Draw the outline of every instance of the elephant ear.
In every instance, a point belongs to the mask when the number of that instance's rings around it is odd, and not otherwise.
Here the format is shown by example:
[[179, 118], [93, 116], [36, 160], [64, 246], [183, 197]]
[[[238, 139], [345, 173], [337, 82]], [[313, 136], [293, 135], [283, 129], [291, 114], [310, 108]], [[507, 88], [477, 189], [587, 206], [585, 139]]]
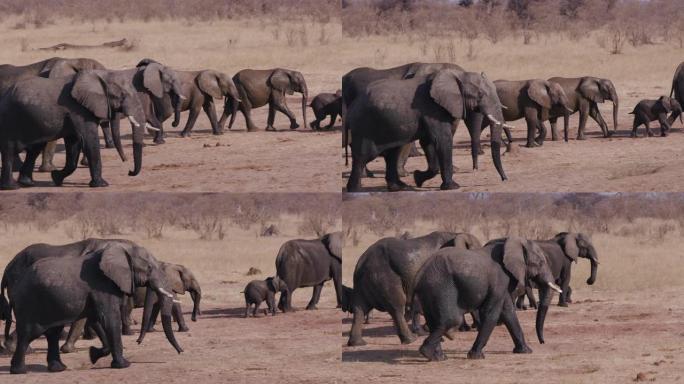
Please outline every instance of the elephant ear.
[[77, 74], [70, 94], [76, 101], [90, 111], [97, 117], [104, 120], [109, 119], [110, 115], [110, 108], [108, 95], [107, 84], [96, 72], [91, 71], [87, 71]]
[[548, 91], [547, 86], [544, 81], [532, 81], [529, 85], [527, 91], [529, 98], [541, 106], [546, 109], [550, 109], [552, 107], [552, 103], [551, 98]]
[[579, 91], [582, 96], [596, 103], [603, 103], [605, 100], [600, 89], [599, 84], [595, 80], [591, 79], [586, 79], [582, 81], [579, 87]]
[[558, 235], [559, 243], [563, 249], [566, 256], [573, 261], [577, 262], [579, 255], [579, 248], [577, 244], [577, 234], [571, 233], [563, 233]]
[[517, 285], [516, 290], [524, 289], [526, 278], [526, 266], [524, 252], [524, 240], [516, 237], [510, 237], [505, 241], [502, 261], [505, 269], [517, 280]]
[[49, 62], [44, 66], [41, 72], [41, 77], [58, 78], [76, 74], [78, 71], [66, 60], [61, 59], [57, 59]]
[[150, 63], [144, 67], [143, 72], [143, 84], [145, 88], [150, 92], [157, 98], [162, 98], [164, 95], [163, 91], [162, 76], [162, 66], [157, 63]]
[[186, 288], [183, 279], [182, 272], [182, 268], [177, 265], [164, 263], [161, 268], [163, 269], [168, 282], [173, 291], [178, 294], [185, 294]]
[[101, 258], [99, 263], [99, 267], [102, 272], [106, 276], [116, 284], [122, 292], [128, 295], [132, 294], [134, 290], [134, 283], [131, 263], [129, 255], [123, 247], [111, 245], [103, 249], [101, 254]]
[[292, 79], [287, 71], [280, 69], [276, 69], [268, 79], [268, 84], [273, 88], [281, 92], [286, 92], [291, 95], [294, 94], [294, 90], [292, 89], [291, 82]]
[[433, 78], [430, 88], [430, 96], [434, 101], [448, 112], [455, 119], [460, 119], [464, 117], [465, 110], [464, 107], [464, 99], [461, 90], [460, 84], [456, 77], [452, 72], [445, 70], [436, 73]]
[[419, 64], [417, 63], [413, 63], [409, 65], [409, 66], [403, 77], [403, 79], [409, 79], [414, 78], [417, 74], [419, 70]]
[[673, 110], [671, 100], [670, 98], [665, 96], [661, 96], [659, 99], [660, 104], [664, 107], [662, 108], [667, 112], [665, 113], [669, 113]]
[[341, 232], [334, 232], [325, 235], [320, 239], [330, 253], [334, 257], [341, 261], [342, 257], [343, 237]]
[[196, 80], [197, 84], [201, 91], [209, 95], [215, 99], [222, 99], [223, 95], [217, 74], [215, 71], [206, 70], [208, 71], [202, 71], [198, 76]]

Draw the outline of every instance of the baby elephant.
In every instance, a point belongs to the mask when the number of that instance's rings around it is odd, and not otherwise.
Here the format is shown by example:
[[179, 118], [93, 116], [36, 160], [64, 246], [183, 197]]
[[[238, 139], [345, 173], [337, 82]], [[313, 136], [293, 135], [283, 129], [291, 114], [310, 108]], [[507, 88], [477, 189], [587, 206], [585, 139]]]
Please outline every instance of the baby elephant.
[[[671, 122], [675, 122], [674, 121], [678, 115], [682, 122], [682, 108], [677, 100], [666, 96], [663, 96], [656, 100], [641, 100], [630, 114], [635, 114], [631, 137], [637, 137], [637, 128], [641, 125], [646, 126], [646, 132], [649, 137], [653, 136], [649, 126], [649, 122], [657, 120], [660, 122], [661, 136], [665, 137], [671, 126]], [[667, 113], [671, 113], [669, 121]]]
[[311, 130], [321, 130], [320, 122], [328, 116], [330, 116], [330, 121], [326, 129], [332, 129], [336, 120], [338, 115], [341, 115], [342, 107], [342, 93], [340, 89], [335, 93], [320, 93], [313, 99], [310, 105], [314, 112], [316, 119], [310, 123]]
[[276, 313], [275, 298], [275, 293], [280, 292], [282, 293], [287, 291], [287, 285], [278, 276], [270, 277], [264, 280], [254, 280], [247, 284], [244, 290], [245, 302], [246, 302], [245, 317], [248, 317], [250, 306], [254, 304], [252, 315], [254, 318], [262, 301], [266, 301], [268, 307], [268, 311], [264, 309], [264, 315], [267, 315], [269, 310], [270, 311], [274, 317]]

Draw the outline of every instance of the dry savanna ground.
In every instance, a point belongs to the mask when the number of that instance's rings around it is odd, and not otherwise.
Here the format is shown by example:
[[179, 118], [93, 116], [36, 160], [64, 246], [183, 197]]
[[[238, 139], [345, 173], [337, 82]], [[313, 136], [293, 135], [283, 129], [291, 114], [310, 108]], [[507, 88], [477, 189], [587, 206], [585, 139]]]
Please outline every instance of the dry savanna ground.
[[[65, 19], [54, 19], [38, 28], [16, 28], [21, 19], [10, 16], [0, 23], [0, 63], [24, 65], [55, 56], [95, 58], [110, 69], [132, 68], [140, 59], [150, 57], [178, 70], [214, 69], [232, 75], [244, 68], [262, 69], [280, 67], [300, 70], [306, 78], [311, 99], [320, 92], [334, 92], [340, 88], [340, 76], [344, 72], [337, 61], [336, 46], [341, 34], [341, 25], [337, 18], [323, 24], [308, 17], [296, 22], [284, 22], [267, 17], [212, 21], [177, 20], [144, 22], [135, 20], [78, 22]], [[258, 192], [339, 191], [336, 177], [341, 171], [339, 122], [334, 131], [313, 132], [302, 124], [300, 101], [296, 96], [288, 97], [289, 105], [301, 126], [298, 131], [290, 131], [288, 119], [281, 114], [276, 115], [275, 126], [278, 132], [246, 132], [244, 118], [239, 114], [233, 129], [220, 136], [213, 136], [207, 116], [202, 112], [194, 128], [192, 137], [184, 139], [177, 136], [183, 128], [188, 114], [183, 112], [181, 126], [172, 128], [169, 120], [165, 125], [168, 135], [166, 145], [154, 145], [149, 138], [144, 151], [142, 173], [137, 177], [128, 177], [127, 172], [133, 165], [121, 162], [113, 149], [103, 149], [103, 176], [110, 184], [109, 191], [201, 191]], [[36, 173], [37, 186], [29, 191], [63, 192], [88, 189], [89, 174], [87, 168], [80, 167], [66, 182], [63, 188], [55, 188], [48, 174]], [[63, 42], [82, 45], [96, 44], [127, 38], [132, 44], [127, 50], [99, 48], [51, 52], [36, 50]], [[262, 128], [266, 127], [267, 106], [253, 111], [254, 124]], [[132, 153], [128, 124], [123, 124], [125, 150]], [[64, 162], [63, 152], [57, 154], [55, 164], [59, 166]], [[309, 121], [314, 120], [313, 111], [308, 110]], [[223, 111], [222, 103], [218, 103], [218, 115]]]
[[[351, 323], [351, 315], [344, 319], [342, 337], [338, 339], [343, 348], [342, 357], [346, 379], [350, 382], [364, 379], [373, 382], [388, 382], [399, 380], [409, 382], [495, 382], [500, 383], [543, 382], [566, 383], [633, 382], [639, 375], [640, 381], [681, 382], [684, 346], [684, 308], [681, 261], [684, 257], [678, 246], [681, 234], [673, 232], [658, 240], [632, 231], [649, 234], [663, 221], [640, 219], [632, 223], [623, 223], [617, 231], [634, 234], [626, 236], [594, 234], [593, 241], [599, 253], [600, 263], [596, 285], [588, 286], [585, 281], [589, 275], [589, 263], [584, 259], [573, 266], [573, 303], [567, 308], [552, 306], [547, 317], [545, 331], [546, 344], [539, 345], [534, 328], [535, 310], [519, 311], [518, 315], [528, 342], [535, 353], [527, 355], [512, 355], [513, 344], [504, 327], [496, 327], [485, 349], [485, 360], [466, 360], [466, 355], [476, 337], [476, 332], [459, 333], [455, 341], [444, 340], [443, 346], [448, 358], [446, 362], [429, 363], [417, 352], [423, 337], [409, 345], [401, 345], [394, 332], [391, 320], [387, 314], [374, 311], [370, 324], [364, 326], [364, 337], [368, 345], [361, 347], [347, 347], [346, 343]], [[354, 265], [364, 250], [381, 236], [361, 231], [356, 246], [349, 240], [344, 251], [345, 257], [344, 276], [345, 284], [352, 286]], [[436, 223], [418, 222], [404, 229], [416, 236], [441, 228]], [[556, 231], [562, 231], [562, 223], [554, 221], [547, 224]], [[476, 224], [472, 232], [482, 239], [481, 227]], [[491, 233], [492, 239], [504, 233]]]
[[[578, 114], [573, 115], [570, 121], [570, 143], [551, 141], [550, 124], [547, 140], [542, 148], [525, 149], [526, 125], [524, 120], [512, 121], [515, 148], [501, 159], [510, 181], [502, 182], [493, 166], [488, 144], [485, 144], [485, 155], [480, 156], [480, 171], [472, 171], [468, 134], [464, 124], [460, 124], [454, 142], [455, 181], [461, 185], [460, 191], [521, 192], [678, 191], [684, 188], [681, 178], [682, 161], [678, 155], [684, 145], [684, 136], [681, 123], [677, 120], [671, 135], [665, 139], [660, 137], [631, 139], [632, 115], [628, 115], [640, 99], [655, 99], [662, 95], [669, 95], [674, 71], [682, 59], [682, 50], [678, 45], [661, 43], [634, 47], [626, 45], [622, 54], [611, 55], [602, 35], [595, 33], [578, 41], [571, 41], [557, 34], [542, 34], [529, 45], [523, 45], [521, 37], [507, 38], [496, 44], [480, 38], [470, 42], [457, 38], [432, 38], [417, 34], [397, 35], [354, 38], [345, 37], [340, 44], [340, 57], [349, 69], [360, 66], [389, 67], [415, 61], [457, 63], [467, 70], [483, 72], [491, 79], [517, 80], [538, 78], [595, 76], [612, 79], [618, 91], [620, 104], [618, 132], [611, 138], [603, 138], [599, 127], [591, 118], [587, 124], [588, 141], [576, 141]], [[385, 191], [384, 160], [378, 159], [369, 164], [370, 170], [377, 171], [376, 178], [361, 180], [366, 191]], [[410, 158], [406, 170], [426, 169], [424, 157]], [[602, 115], [612, 129], [612, 104], [599, 104]], [[419, 190], [437, 190], [441, 180], [437, 177]], [[345, 186], [349, 171], [347, 167], [340, 182]], [[415, 186], [412, 176], [404, 179], [410, 185]], [[483, 134], [483, 142], [488, 141], [488, 131]], [[638, 134], [644, 135], [643, 127]]]
[[[340, 364], [340, 348], [335, 336], [340, 334], [340, 312], [336, 308], [334, 288], [328, 283], [323, 289], [319, 309], [315, 311], [304, 311], [312, 289], [301, 289], [294, 292], [295, 313], [244, 319], [244, 297], [240, 292], [251, 279], [262, 279], [275, 274], [275, 257], [281, 244], [292, 238], [315, 238], [313, 234], [300, 234], [298, 228], [302, 219], [292, 215], [285, 215], [274, 221], [281, 233], [272, 237], [259, 237], [255, 228], [246, 230], [232, 226], [226, 228], [224, 240], [200, 240], [195, 232], [166, 228], [162, 239], [150, 239], [137, 233], [128, 232], [113, 237], [133, 240], [149, 249], [158, 259], [183, 264], [192, 270], [203, 286], [202, 314], [194, 324], [189, 320], [192, 303], [188, 295], [180, 296], [190, 332], [175, 334], [185, 352], [178, 356], [160, 332], [149, 334], [142, 345], [136, 344], [134, 336], [124, 336], [124, 354], [133, 364], [126, 370], [109, 369], [110, 359], [104, 358], [94, 366], [88, 361], [88, 346], [98, 344], [91, 341], [78, 341], [76, 353], [61, 356], [69, 370], [59, 374], [46, 373], [46, 342], [41, 338], [32, 343], [35, 353], [27, 356], [29, 375], [9, 377], [10, 356], [0, 355], [0, 382], [33, 383], [113, 382], [132, 380], [146, 382], [182, 383], [193, 381], [208, 383], [277, 381], [291, 383], [325, 383]], [[35, 242], [58, 244], [72, 242], [70, 226], [76, 225], [69, 220], [39, 234], [33, 226], [10, 226], [0, 234], [0, 265], [5, 265], [18, 251]], [[246, 273], [252, 267], [261, 271], [249, 277]], [[133, 319], [140, 320], [141, 312], [136, 309]]]

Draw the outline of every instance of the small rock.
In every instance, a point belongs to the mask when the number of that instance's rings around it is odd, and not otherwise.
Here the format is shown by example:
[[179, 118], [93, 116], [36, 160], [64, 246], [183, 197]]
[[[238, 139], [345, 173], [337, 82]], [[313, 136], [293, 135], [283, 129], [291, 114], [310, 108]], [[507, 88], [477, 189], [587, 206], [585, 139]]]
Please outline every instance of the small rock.
[[646, 381], [648, 380], [647, 376], [644, 372], [641, 372], [637, 373], [636, 377], [634, 380], [635, 382], [639, 382]]
[[258, 275], [262, 273], [263, 272], [259, 269], [254, 267], [250, 267], [246, 275], [249, 276], [254, 275]]

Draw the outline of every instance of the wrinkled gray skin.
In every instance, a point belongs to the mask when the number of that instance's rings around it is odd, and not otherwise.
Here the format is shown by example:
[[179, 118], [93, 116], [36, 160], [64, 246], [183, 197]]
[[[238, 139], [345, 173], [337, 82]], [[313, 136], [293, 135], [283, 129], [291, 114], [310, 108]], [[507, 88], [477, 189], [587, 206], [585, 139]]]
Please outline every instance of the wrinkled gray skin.
[[342, 107], [342, 93], [340, 89], [335, 93], [320, 93], [311, 101], [310, 106], [315, 114], [316, 119], [310, 123], [311, 130], [321, 130], [320, 124], [326, 117], [330, 116], [330, 121], [326, 129], [330, 130], [333, 128], [338, 116], [341, 115]]
[[236, 116], [236, 109], [240, 110], [245, 118], [248, 132], [259, 130], [251, 119], [251, 110], [268, 104], [269, 108], [266, 131], [276, 131], [273, 126], [276, 110], [286, 115], [290, 121], [290, 129], [294, 130], [299, 127], [293, 114], [288, 107], [286, 101], [286, 94], [292, 95], [296, 92], [302, 95], [301, 104], [304, 126], [307, 126], [307, 111], [308, 90], [306, 82], [301, 72], [280, 68], [264, 70], [245, 69], [232, 76], [239, 93], [240, 101], [237, 107], [233, 104], [234, 100], [226, 98], [223, 114], [219, 122], [219, 127], [223, 128], [226, 119], [231, 116], [228, 129], [232, 129]]
[[[569, 101], [562, 87], [556, 83], [539, 79], [530, 79], [532, 80], [514, 81], [498, 80], [494, 82], [499, 99], [504, 107], [503, 116], [506, 121], [513, 121], [524, 118], [527, 124], [527, 140], [526, 147], [530, 148], [543, 145], [547, 130], [543, 122], [549, 119], [549, 111], [553, 108], [568, 108]], [[509, 142], [513, 142], [510, 131], [506, 130]], [[536, 131], [540, 131], [539, 136], [535, 139]]]
[[278, 291], [282, 294], [286, 294], [287, 290], [286, 284], [277, 276], [273, 277], [269, 277], [264, 280], [253, 280], [247, 284], [244, 290], [245, 303], [246, 305], [244, 317], [248, 317], [250, 308], [253, 304], [252, 316], [255, 317], [262, 301], [266, 301], [269, 310], [264, 309], [264, 315], [271, 311], [272, 317], [276, 315], [277, 309], [275, 303], [275, 295]]
[[[577, 140], [586, 140], [585, 131], [586, 123], [589, 116], [599, 124], [603, 133], [604, 137], [610, 137], [617, 130], [618, 122], [619, 99], [614, 85], [610, 80], [592, 77], [570, 78], [554, 77], [547, 80], [560, 84], [564, 91], [568, 99], [570, 112], [561, 107], [556, 107], [552, 108], [549, 115], [552, 131], [552, 140], [557, 141], [559, 137], [556, 123], [559, 117], [564, 117], [564, 139], [568, 142], [569, 116], [579, 111], [580, 117]], [[597, 104], [605, 102], [607, 100], [613, 101], [613, 132], [610, 132], [607, 125], [600, 112]]]
[[[178, 352], [183, 352], [174, 337], [170, 319], [171, 303], [170, 287], [156, 259], [145, 249], [127, 241], [90, 239], [62, 246], [39, 244], [28, 247], [17, 255], [6, 268], [2, 281], [2, 296], [6, 292], [16, 319], [16, 348], [11, 363], [10, 373], [27, 373], [24, 361], [25, 352], [30, 342], [43, 334], [48, 339], [48, 371], [57, 372], [66, 369], [59, 356], [59, 338], [64, 326], [86, 317], [94, 327], [103, 344], [102, 348], [90, 347], [91, 362], [95, 363], [99, 358], [112, 354], [112, 368], [126, 368], [131, 364], [123, 357], [121, 337], [121, 309], [125, 295], [131, 295], [136, 286], [148, 287], [148, 301], [143, 318], [143, 325], [147, 325], [151, 308], [151, 298], [156, 296], [163, 303], [162, 316], [167, 339]], [[142, 342], [144, 329], [137, 342]], [[5, 333], [7, 338], [9, 330], [6, 326]]]
[[81, 72], [73, 76], [57, 78], [43, 78], [37, 77], [19, 81], [8, 90], [0, 100], [0, 151], [2, 155], [2, 176], [0, 180], [0, 189], [15, 189], [20, 186], [12, 178], [12, 164], [16, 154], [23, 150], [27, 151], [26, 159], [20, 170], [19, 183], [25, 186], [33, 185], [32, 174], [36, 159], [47, 142], [64, 138], [67, 155], [65, 169], [51, 172], [53, 182], [58, 186], [62, 185], [64, 179], [75, 171], [81, 149], [87, 156], [91, 176], [90, 187], [103, 187], [109, 184], [102, 178], [98, 128], [102, 121], [109, 120], [117, 113], [130, 118], [133, 126], [134, 170], [128, 174], [134, 176], [140, 171], [146, 114], [137, 93], [131, 84], [111, 75], [112, 71], [93, 70]]
[[[106, 69], [103, 65], [95, 60], [86, 58], [64, 58], [55, 57], [23, 66], [17, 66], [9, 64], [0, 65], [0, 96], [8, 90], [18, 81], [34, 77], [57, 78], [72, 75], [85, 70], [98, 69]], [[39, 169], [40, 172], [47, 172], [55, 170], [54, 165], [47, 159], [51, 159], [56, 147], [56, 141], [52, 141], [46, 145], [42, 159], [42, 163]], [[103, 124], [107, 148], [113, 148], [113, 143], [111, 137]], [[15, 160], [14, 171], [18, 171], [22, 163], [17, 154]]]
[[371, 309], [375, 309], [389, 313], [393, 320], [396, 332], [402, 344], [412, 343], [416, 337], [409, 328], [404, 316], [412, 301], [416, 275], [421, 266], [437, 251], [445, 247], [454, 247], [458, 249], [471, 249], [479, 247], [481, 243], [473, 235], [445, 232], [433, 232], [427, 235], [411, 239], [402, 239], [391, 237], [379, 240], [368, 248], [361, 256], [356, 264], [353, 277], [354, 285], [351, 295], [350, 310], [353, 314], [353, 321], [348, 342], [349, 347], [365, 345], [362, 335], [363, 328], [362, 324]]
[[[400, 179], [397, 168], [402, 147], [416, 140], [420, 141], [428, 163], [428, 171], [414, 171], [414, 181], [419, 188], [424, 182], [440, 174], [442, 179], [441, 190], [458, 189], [459, 185], [453, 180], [452, 145], [455, 124], [460, 120], [474, 118], [483, 115], [497, 122], [492, 126], [491, 142], [494, 164], [503, 181], [507, 179], [502, 166], [500, 153], [503, 124], [503, 114], [494, 84], [482, 74], [478, 73], [443, 70], [429, 76], [403, 80], [378, 80], [369, 85], [364, 93], [358, 97], [349, 108], [345, 122], [350, 128], [354, 139], [352, 143], [352, 169], [347, 185], [347, 192], [360, 192], [360, 179], [367, 163], [379, 156], [385, 157], [387, 187], [390, 192], [408, 189], [407, 185]], [[474, 138], [475, 152], [479, 149], [479, 133], [483, 120], [477, 120]]]
[[[365, 67], [356, 68], [346, 74], [342, 78], [342, 91], [343, 95], [342, 110], [343, 121], [345, 120], [346, 112], [353, 103], [356, 98], [365, 93], [368, 86], [375, 81], [389, 79], [402, 80], [427, 76], [444, 69], [450, 69], [457, 72], [464, 72], [463, 68], [455, 64], [447, 63], [427, 63], [415, 62], [391, 68], [385, 69], [377, 69]], [[411, 146], [407, 145], [401, 148], [397, 172], [402, 177], [408, 176], [408, 172], [404, 168], [412, 147], [415, 148], [415, 143]], [[351, 127], [344, 124], [343, 146], [346, 152], [348, 146], [351, 141]], [[374, 176], [366, 168], [366, 174], [370, 177]], [[348, 165], [348, 156], [346, 153], [345, 158], [345, 165]]]
[[[677, 100], [680, 105], [684, 105], [684, 61], [678, 67], [675, 72], [672, 83], [671, 91], [669, 96]], [[681, 113], [679, 116], [675, 115], [671, 115], [668, 121], [671, 126], [678, 116], [681, 120]]]
[[[658, 100], [641, 100], [630, 114], [634, 114], [633, 128], [631, 134], [632, 139], [638, 137], [637, 130], [639, 126], [644, 125], [646, 129], [646, 133], [648, 137], [654, 136], [650, 129], [650, 122], [657, 120], [660, 124], [661, 136], [666, 137], [673, 121], [678, 117], [682, 123], [682, 107], [676, 99], [665, 96], [661, 96]], [[668, 113], [672, 114], [668, 117]]]
[[[509, 238], [490, 242], [482, 248], [474, 250], [460, 250], [453, 248], [446, 248], [439, 251], [425, 263], [417, 274], [415, 292], [417, 298], [421, 304], [430, 334], [419, 349], [420, 353], [431, 361], [439, 361], [447, 359], [441, 347], [442, 338], [450, 329], [460, 326], [465, 313], [477, 311], [479, 319], [478, 334], [474, 343], [467, 355], [469, 359], [484, 359], [483, 349], [497, 323], [500, 319], [508, 330], [515, 344], [514, 353], [529, 353], [533, 351], [527, 345], [514, 308], [512, 297], [525, 290], [525, 281], [531, 279], [550, 290], [549, 284], [553, 284], [553, 277], [544, 257], [543, 251], [532, 242], [517, 238]], [[537, 318], [537, 329], [543, 329], [544, 318]], [[543, 332], [537, 334], [543, 344]]]
[[310, 240], [297, 239], [288, 241], [281, 246], [275, 261], [277, 271], [276, 275], [285, 283], [286, 289], [280, 296], [278, 308], [284, 312], [294, 312], [292, 305], [292, 294], [295, 289], [305, 287], [313, 287], [312, 297], [306, 308], [308, 310], [314, 310], [320, 298], [321, 291], [325, 282], [332, 279], [335, 287], [337, 306], [341, 307], [341, 273], [343, 238], [342, 232], [332, 232], [318, 239]]
[[[578, 258], [584, 258], [589, 260], [591, 264], [591, 271], [586, 283], [590, 285], [594, 284], [597, 276], [597, 270], [599, 262], [597, 252], [591, 240], [586, 234], [578, 233], [561, 232], [549, 240], [538, 240], [534, 241], [544, 252], [554, 278], [554, 282], [561, 287], [562, 292], [559, 296], [558, 306], [567, 307], [572, 301], [571, 296], [572, 290], [569, 285], [571, 280], [571, 271], [572, 263], [578, 261]], [[532, 307], [537, 309], [537, 305], [532, 288], [537, 286], [533, 283], [526, 286], [526, 293]], [[524, 296], [520, 296], [516, 304], [518, 308], [524, 309]]]

